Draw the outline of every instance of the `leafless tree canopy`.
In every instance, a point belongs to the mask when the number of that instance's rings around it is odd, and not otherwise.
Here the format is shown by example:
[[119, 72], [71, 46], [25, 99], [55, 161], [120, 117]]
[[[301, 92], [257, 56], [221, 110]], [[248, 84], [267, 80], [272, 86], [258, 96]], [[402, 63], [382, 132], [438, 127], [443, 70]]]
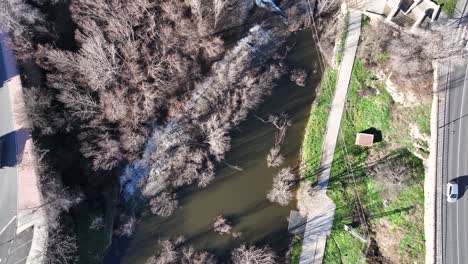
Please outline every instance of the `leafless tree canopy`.
[[286, 114], [284, 113], [278, 116], [274, 115], [270, 115], [267, 120], [257, 117], [259, 119], [263, 122], [267, 123], [271, 123], [277, 130], [275, 134], [275, 139], [273, 147], [270, 150], [267, 156], [267, 163], [268, 167], [277, 167], [282, 164], [284, 160], [284, 156], [280, 152], [281, 148], [281, 144], [283, 143], [286, 133], [287, 127], [291, 126], [291, 123]]
[[224, 159], [224, 155], [230, 148], [230, 130], [246, 117], [270, 91], [274, 81], [284, 73], [276, 64], [266, 63], [282, 43], [287, 35], [279, 28], [268, 29], [260, 25], [255, 26], [230, 50], [226, 52], [221, 38], [212, 33], [215, 10], [219, 20], [223, 18], [235, 2], [215, 1], [211, 3], [204, 1], [168, 1], [156, 2], [148, 0], [131, 1], [115, 0], [108, 1], [78, 0], [71, 3], [70, 10], [77, 29], [75, 33], [78, 49], [73, 51], [60, 49], [48, 44], [37, 45], [32, 50], [19, 48], [17, 52], [35, 60], [47, 73], [45, 87], [31, 87], [25, 92], [38, 100], [27, 100], [28, 115], [35, 129], [41, 133], [49, 135], [63, 130], [72, 131], [78, 135], [82, 155], [91, 161], [95, 170], [111, 170], [123, 162], [137, 160], [144, 146], [154, 146], [149, 159], [150, 172], [140, 186], [144, 195], [150, 198], [167, 189], [195, 183], [204, 188], [213, 178], [215, 163]]
[[242, 234], [240, 232], [236, 232], [232, 231], [232, 227], [226, 218], [222, 215], [218, 215], [214, 222], [213, 227], [214, 231], [220, 234], [220, 235], [227, 234], [231, 235], [234, 237], [238, 237]]
[[392, 201], [396, 199], [401, 190], [415, 182], [420, 172], [415, 168], [418, 168], [413, 162], [411, 154], [403, 155], [405, 154], [400, 154], [399, 156], [395, 157], [386, 158], [376, 163], [369, 166], [368, 169], [369, 174], [373, 177], [381, 189], [382, 195], [385, 200]]
[[174, 210], [178, 207], [178, 202], [176, 198], [176, 195], [168, 192], [162, 192], [162, 193], [150, 199], [150, 203], [151, 211], [154, 214], [161, 216], [166, 217], [172, 214]]
[[[435, 55], [435, 49], [438, 47], [441, 36], [436, 32], [431, 32], [431, 34], [424, 34], [414, 35], [394, 28], [383, 23], [379, 23], [366, 28], [363, 34], [364, 38], [360, 50], [360, 55], [365, 65], [369, 67], [378, 68], [384, 70], [387, 74], [391, 74], [391, 80], [401, 89], [411, 91], [422, 100], [430, 100], [432, 97], [432, 86], [433, 74], [432, 61]], [[444, 56], [442, 52], [437, 55]]]
[[62, 219], [63, 214], [67, 213], [72, 207], [80, 203], [84, 198], [82, 193], [78, 191], [72, 191], [67, 189], [58, 181], [56, 176], [45, 160], [46, 159], [47, 151], [37, 148], [35, 150], [37, 172], [39, 176], [40, 184], [40, 188], [42, 192], [42, 204], [37, 208], [30, 208], [34, 210], [44, 209], [47, 219], [48, 236], [45, 242], [45, 252], [41, 252], [44, 256], [44, 263], [49, 264], [62, 264], [75, 263], [78, 249], [77, 239], [71, 230], [67, 230], [64, 226]]
[[338, 9], [342, 2], [341, 0], [318, 0], [317, 3], [318, 10], [317, 11], [318, 15], [326, 14], [331, 12], [334, 10]]
[[136, 222], [136, 218], [134, 216], [130, 216], [124, 215], [122, 216], [121, 217], [121, 221], [124, 223], [120, 224], [118, 231], [117, 229], [116, 232], [116, 233], [118, 236], [129, 237], [132, 235], [135, 229]]
[[[247, 116], [248, 112], [258, 105], [264, 96], [270, 92], [273, 81], [281, 75], [282, 71], [276, 65], [262, 66], [253, 64], [257, 58], [256, 50], [261, 48], [265, 52], [273, 52], [270, 40], [271, 33], [257, 26], [235, 47], [226, 53], [223, 59], [213, 64], [213, 72], [201, 82], [197, 83], [178, 114], [172, 116], [165, 125], [158, 125], [154, 129], [152, 138], [150, 142], [155, 145], [155, 151], [151, 155], [152, 170], [142, 184], [142, 191], [144, 195], [150, 197], [168, 187], [177, 187], [189, 184], [196, 183], [201, 187], [206, 186], [213, 179], [215, 163], [224, 159], [224, 155], [230, 147], [230, 140], [229, 131]], [[255, 48], [246, 43], [257, 43]]]
[[50, 228], [47, 240], [47, 247], [44, 260], [44, 264], [62, 264], [75, 263], [77, 259], [76, 255], [78, 248], [77, 240], [74, 236], [67, 233], [61, 228], [51, 229]]
[[92, 219], [94, 220], [92, 220], [89, 228], [92, 230], [100, 230], [104, 228], [104, 217], [102, 216], [97, 216]]
[[33, 26], [37, 26], [44, 23], [44, 19], [42, 15], [35, 9], [28, 5], [22, 0], [5, 0], [0, 2], [0, 32], [11, 32], [16, 36], [20, 36], [24, 34], [30, 34]]
[[[47, 85], [56, 90], [57, 98], [68, 110], [73, 122], [81, 124], [80, 129], [81, 150], [84, 156], [93, 160], [94, 168], [108, 170], [114, 168], [124, 159], [133, 160], [138, 154], [144, 141], [139, 139], [148, 136], [150, 123], [165, 117], [161, 113], [175, 114], [183, 98], [183, 94], [193, 89], [195, 83], [201, 76], [202, 64], [209, 64], [223, 54], [222, 39], [209, 34], [210, 24], [200, 17], [183, 15], [195, 9], [179, 1], [172, 1], [156, 3], [146, 0], [132, 2], [116, 0], [107, 2], [86, 0], [72, 1], [71, 10], [74, 21], [78, 27], [76, 38], [80, 48], [77, 52], [61, 50], [45, 45], [39, 47], [34, 58], [44, 69], [48, 70]], [[49, 128], [37, 116], [36, 128]]]
[[164, 240], [159, 242], [159, 253], [152, 257], [147, 260], [145, 264], [213, 264], [217, 263], [217, 262], [214, 256], [207, 252], [199, 252], [194, 250], [193, 247], [187, 247], [182, 245], [183, 241], [178, 241]]
[[303, 69], [293, 69], [291, 72], [290, 79], [291, 81], [296, 83], [299, 86], [304, 87], [306, 84], [307, 76], [308, 76], [306, 71]]
[[271, 249], [267, 248], [258, 248], [254, 246], [247, 247], [246, 245], [242, 245], [238, 248], [234, 249], [231, 255], [231, 259], [233, 263], [238, 264], [272, 264], [276, 263], [276, 257], [274, 253]]
[[287, 205], [293, 197], [293, 193], [294, 181], [295, 176], [290, 167], [280, 169], [280, 172], [274, 177], [273, 182], [273, 187], [267, 195], [268, 200], [272, 202], [276, 202], [283, 206]]
[[276, 146], [276, 145], [270, 149], [268, 154], [267, 155], [267, 163], [268, 167], [277, 167], [281, 165], [284, 161], [284, 156], [280, 153], [281, 149], [280, 146]]
[[219, 233], [220, 234], [228, 234], [230, 233], [232, 228], [231, 225], [228, 224], [227, 219], [222, 216], [224, 215], [218, 215], [213, 225], [214, 231]]

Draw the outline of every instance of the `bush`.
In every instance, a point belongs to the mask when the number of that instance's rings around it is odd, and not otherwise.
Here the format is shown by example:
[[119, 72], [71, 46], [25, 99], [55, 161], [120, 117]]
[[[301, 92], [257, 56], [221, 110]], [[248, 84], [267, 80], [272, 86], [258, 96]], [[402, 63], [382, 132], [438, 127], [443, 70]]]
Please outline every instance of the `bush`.
[[276, 263], [276, 256], [271, 249], [267, 248], [268, 247], [262, 248], [258, 248], [254, 246], [247, 247], [246, 245], [241, 245], [240, 247], [233, 250], [231, 254], [231, 259], [233, 263], [238, 264], [272, 264]]

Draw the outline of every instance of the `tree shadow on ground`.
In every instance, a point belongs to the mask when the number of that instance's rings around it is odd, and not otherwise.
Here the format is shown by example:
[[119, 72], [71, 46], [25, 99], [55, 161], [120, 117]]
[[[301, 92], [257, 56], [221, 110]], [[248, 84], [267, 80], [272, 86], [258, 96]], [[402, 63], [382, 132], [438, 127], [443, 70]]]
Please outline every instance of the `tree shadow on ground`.
[[13, 131], [2, 136], [0, 138], [3, 142], [3, 146], [1, 150], [0, 161], [1, 166], [13, 167], [19, 164], [23, 155], [26, 142], [28, 140], [31, 138], [30, 129], [23, 128]]

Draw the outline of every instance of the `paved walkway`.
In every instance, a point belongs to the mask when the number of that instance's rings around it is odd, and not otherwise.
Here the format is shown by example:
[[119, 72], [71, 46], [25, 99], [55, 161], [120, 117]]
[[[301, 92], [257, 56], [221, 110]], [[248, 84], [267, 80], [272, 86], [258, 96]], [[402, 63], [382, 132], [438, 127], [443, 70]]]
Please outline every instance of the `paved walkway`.
[[319, 194], [326, 203], [319, 205], [323, 210], [318, 210], [312, 215], [308, 215], [300, 260], [301, 264], [323, 263], [322, 262], [326, 244], [326, 237], [330, 234], [333, 221], [335, 205], [326, 195], [326, 190], [328, 185], [333, 158], [340, 128], [341, 121], [347, 98], [348, 89], [350, 82], [361, 30], [361, 12], [353, 9], [349, 11], [349, 18], [348, 29], [343, 59], [340, 66], [339, 73], [334, 96], [329, 116], [325, 138], [322, 151], [322, 157], [320, 167], [320, 173], [318, 179], [319, 188], [320, 188]]
[[353, 67], [358, 45], [361, 29], [361, 18], [362, 16], [360, 11], [350, 10], [348, 30], [347, 35], [343, 59], [340, 66], [339, 73], [334, 96], [329, 116], [325, 138], [322, 148], [322, 155], [320, 167], [320, 173], [318, 179], [319, 189], [326, 190], [329, 180], [332, 162], [335, 150], [341, 122], [347, 99], [348, 87], [350, 83]]

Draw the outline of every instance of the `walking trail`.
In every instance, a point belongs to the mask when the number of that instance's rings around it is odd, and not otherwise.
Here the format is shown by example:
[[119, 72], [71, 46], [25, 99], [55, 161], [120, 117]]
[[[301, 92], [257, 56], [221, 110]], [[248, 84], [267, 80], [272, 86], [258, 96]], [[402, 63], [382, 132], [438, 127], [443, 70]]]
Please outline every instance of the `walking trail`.
[[307, 219], [300, 259], [300, 264], [322, 263], [327, 237], [331, 232], [333, 221], [335, 205], [326, 195], [326, 190], [328, 185], [333, 158], [340, 128], [341, 121], [347, 98], [348, 89], [350, 82], [361, 30], [361, 11], [350, 9], [349, 14], [349, 20], [344, 50], [344, 55], [340, 67], [334, 96], [329, 116], [325, 138], [322, 148], [322, 156], [320, 166], [320, 173], [318, 177], [318, 183], [320, 191], [321, 200], [320, 207], [313, 214], [309, 214]]

